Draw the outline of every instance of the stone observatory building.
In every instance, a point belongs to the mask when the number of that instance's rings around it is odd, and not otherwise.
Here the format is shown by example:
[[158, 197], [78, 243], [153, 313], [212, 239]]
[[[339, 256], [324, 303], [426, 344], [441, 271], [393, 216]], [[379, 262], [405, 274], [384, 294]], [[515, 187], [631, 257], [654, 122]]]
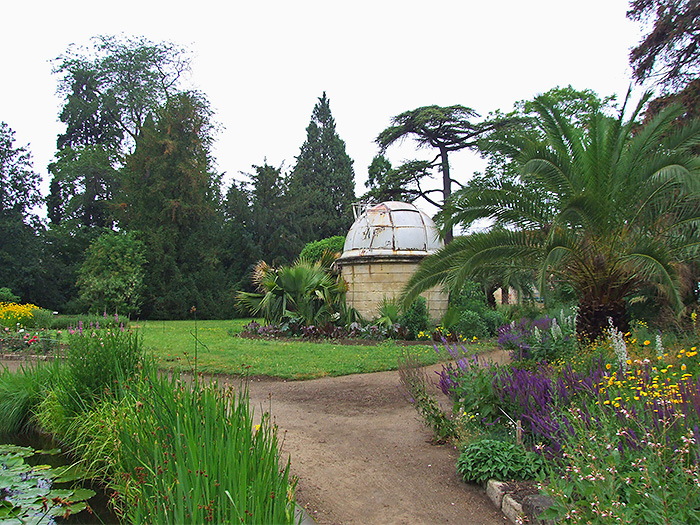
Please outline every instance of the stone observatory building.
[[[412, 204], [390, 201], [371, 206], [358, 216], [347, 234], [343, 253], [336, 262], [348, 286], [346, 298], [347, 304], [355, 308], [364, 318], [371, 319], [377, 317], [379, 307], [385, 297], [389, 299], [399, 296], [404, 285], [414, 273], [422, 259], [443, 247], [443, 242], [439, 239], [437, 229], [431, 218]], [[439, 320], [447, 310], [448, 295], [436, 287], [423, 294], [427, 301], [429, 316], [432, 320]]]

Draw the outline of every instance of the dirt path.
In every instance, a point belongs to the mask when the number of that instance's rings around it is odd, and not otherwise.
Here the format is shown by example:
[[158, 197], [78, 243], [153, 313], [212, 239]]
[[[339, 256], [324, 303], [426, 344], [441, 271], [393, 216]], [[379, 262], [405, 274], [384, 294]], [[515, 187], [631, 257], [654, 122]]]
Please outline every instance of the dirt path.
[[[422, 426], [416, 411], [404, 398], [400, 389], [397, 371], [297, 382], [254, 380], [250, 382], [251, 402], [256, 411], [269, 410], [280, 429], [284, 453], [291, 455], [293, 473], [299, 478], [297, 498], [313, 519], [322, 524], [503, 524], [508, 522], [487, 498], [483, 489], [464, 484], [454, 470], [458, 452], [452, 447], [429, 444], [430, 432]], [[496, 360], [503, 359], [503, 355], [495, 355]]]

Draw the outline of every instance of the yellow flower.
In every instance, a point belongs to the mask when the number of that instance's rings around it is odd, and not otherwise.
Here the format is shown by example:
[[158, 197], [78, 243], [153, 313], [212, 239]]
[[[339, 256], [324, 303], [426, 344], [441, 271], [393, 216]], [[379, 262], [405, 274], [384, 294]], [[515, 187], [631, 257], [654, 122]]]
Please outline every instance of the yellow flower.
[[681, 367], [680, 367], [682, 371], [685, 371], [687, 368], [685, 364], [682, 364]]
[[643, 346], [647, 346], [651, 343], [650, 342], [649, 340], [645, 340], [643, 344], [645, 345]]

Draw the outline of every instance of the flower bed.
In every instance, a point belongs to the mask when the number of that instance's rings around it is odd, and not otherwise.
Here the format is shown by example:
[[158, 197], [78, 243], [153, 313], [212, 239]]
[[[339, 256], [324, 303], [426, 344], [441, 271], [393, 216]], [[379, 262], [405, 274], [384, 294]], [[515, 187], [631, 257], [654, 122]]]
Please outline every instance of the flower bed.
[[[641, 334], [620, 334], [611, 328], [609, 339], [601, 344], [584, 349], [575, 357], [554, 361], [518, 361], [506, 366], [488, 364], [467, 355], [463, 348], [450, 347], [456, 362], [445, 364], [439, 375], [439, 387], [454, 402], [454, 436], [472, 444], [460, 461], [462, 468], [490, 445], [486, 437], [512, 443], [523, 442], [523, 447], [509, 449], [509, 464], [520, 461], [526, 450], [536, 451], [545, 462], [548, 473], [542, 489], [554, 502], [544, 516], [570, 523], [691, 523], [700, 522], [700, 359], [695, 345], [671, 352], [664, 348], [661, 336], [652, 338]], [[540, 322], [510, 326], [507, 331], [522, 343], [536, 326], [541, 332], [552, 331], [552, 325]], [[479, 471], [479, 479], [498, 475], [502, 467], [492, 458], [495, 467], [487, 472], [482, 464]]]

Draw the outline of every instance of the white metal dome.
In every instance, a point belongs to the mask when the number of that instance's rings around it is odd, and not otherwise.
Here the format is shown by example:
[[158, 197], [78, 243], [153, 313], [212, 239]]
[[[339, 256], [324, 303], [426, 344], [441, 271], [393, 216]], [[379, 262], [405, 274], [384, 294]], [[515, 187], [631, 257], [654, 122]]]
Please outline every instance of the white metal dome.
[[347, 234], [343, 253], [338, 262], [342, 264], [346, 260], [361, 257], [424, 257], [443, 247], [443, 242], [439, 238], [437, 229], [431, 218], [412, 204], [400, 202], [390, 201], [370, 207], [357, 218]]

